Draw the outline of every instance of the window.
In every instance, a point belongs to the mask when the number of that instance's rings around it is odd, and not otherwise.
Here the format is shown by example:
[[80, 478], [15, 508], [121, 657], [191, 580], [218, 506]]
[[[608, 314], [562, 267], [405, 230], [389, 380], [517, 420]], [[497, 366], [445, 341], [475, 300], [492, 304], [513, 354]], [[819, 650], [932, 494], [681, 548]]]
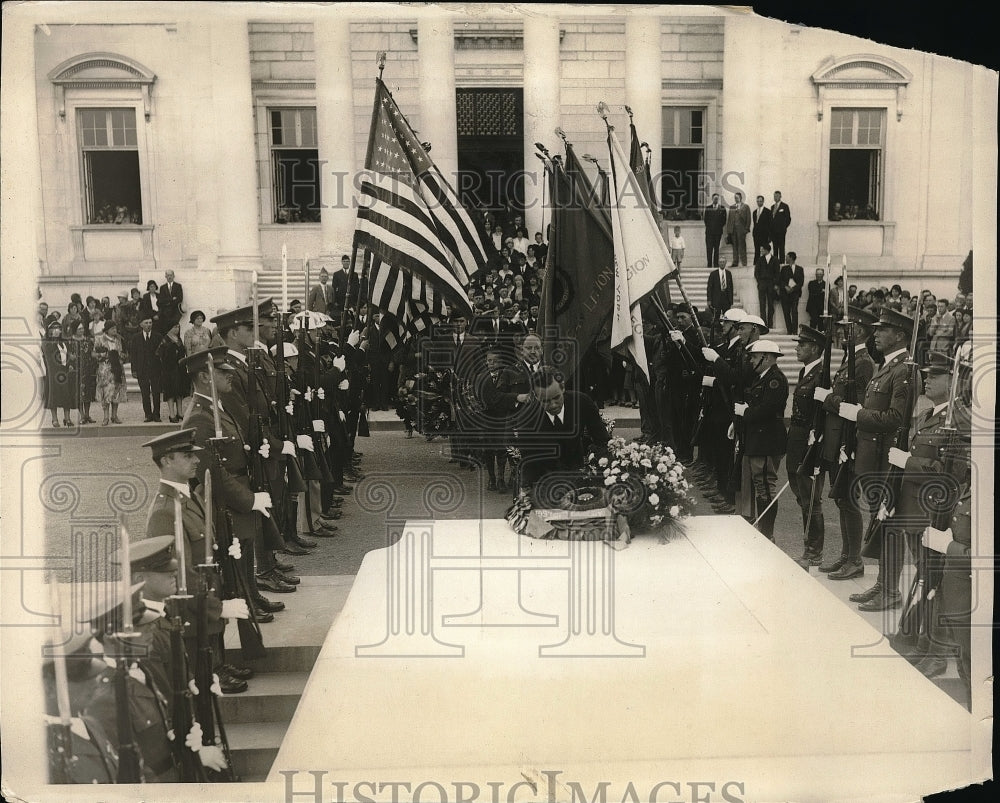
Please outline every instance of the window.
[[321, 179], [317, 143], [317, 117], [315, 108], [283, 108], [269, 110], [274, 196], [274, 223], [290, 223], [319, 222], [321, 205], [320, 185]]
[[829, 205], [828, 216], [830, 221], [853, 220], [879, 220], [881, 204], [882, 169], [885, 128], [885, 109], [844, 109], [833, 108], [830, 117]]
[[705, 131], [706, 107], [664, 107], [663, 115], [662, 175], [660, 193], [661, 206], [668, 220], [700, 219], [700, 206], [698, 202], [699, 183], [705, 167]]
[[86, 209], [85, 218], [87, 224], [143, 224], [139, 157], [135, 113], [135, 108], [116, 108], [104, 109], [80, 108], [78, 112], [78, 126], [82, 155]]

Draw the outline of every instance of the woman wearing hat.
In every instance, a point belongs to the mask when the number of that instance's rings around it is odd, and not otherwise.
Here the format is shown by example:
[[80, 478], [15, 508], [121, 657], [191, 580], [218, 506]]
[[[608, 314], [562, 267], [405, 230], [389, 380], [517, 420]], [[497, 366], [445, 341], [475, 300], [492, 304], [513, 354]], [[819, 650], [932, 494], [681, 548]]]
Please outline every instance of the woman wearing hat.
[[171, 424], [181, 422], [181, 402], [190, 393], [190, 384], [187, 372], [178, 362], [187, 355], [179, 334], [180, 325], [178, 321], [173, 323], [158, 346], [156, 351], [161, 367], [161, 390], [163, 398], [166, 401]]
[[95, 398], [101, 403], [104, 415], [102, 425], [106, 427], [109, 423], [122, 424], [117, 415], [118, 406], [126, 401], [126, 388], [122, 354], [123, 350], [122, 341], [118, 333], [118, 324], [112, 320], [107, 322], [104, 331], [95, 340], [93, 353], [97, 363], [96, 370], [96, 391]]
[[70, 344], [75, 353], [78, 369], [78, 398], [79, 424], [97, 423], [89, 416], [90, 407], [96, 396], [96, 375], [97, 365], [93, 350], [94, 346], [94, 339], [87, 335], [84, 325], [75, 325], [69, 333], [72, 339]]
[[63, 425], [68, 427], [73, 425], [70, 415], [70, 410], [77, 406], [77, 378], [76, 351], [63, 338], [62, 324], [54, 320], [47, 328], [47, 338], [42, 344], [43, 357], [47, 382], [47, 401], [52, 417], [52, 426], [58, 428], [60, 424], [58, 418], [58, 409], [63, 409]]
[[195, 310], [190, 315], [189, 321], [191, 325], [183, 335], [183, 344], [187, 355], [194, 354], [209, 348], [212, 338], [212, 331], [205, 327], [206, 315], [202, 310]]

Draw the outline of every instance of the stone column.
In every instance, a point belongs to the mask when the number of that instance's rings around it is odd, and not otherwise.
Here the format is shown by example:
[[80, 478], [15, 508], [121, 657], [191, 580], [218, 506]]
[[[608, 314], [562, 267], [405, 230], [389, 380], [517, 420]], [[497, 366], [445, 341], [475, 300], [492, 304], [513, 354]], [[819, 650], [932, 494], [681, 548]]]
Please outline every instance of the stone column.
[[258, 213], [258, 188], [253, 117], [248, 26], [247, 19], [241, 16], [232, 17], [216, 18], [212, 23], [212, 86], [215, 111], [215, 135], [220, 157], [216, 162], [218, 217], [218, 266], [228, 268], [260, 269], [262, 265]]
[[635, 124], [640, 140], [648, 143], [651, 151], [650, 168], [656, 194], [659, 199], [661, 183], [658, 178], [661, 166], [663, 134], [662, 129], [662, 105], [661, 24], [659, 16], [630, 14], [626, 17], [625, 38], [625, 76], [626, 102], [633, 110]]
[[540, 13], [524, 16], [524, 171], [525, 223], [528, 229], [529, 239], [533, 241], [534, 233], [541, 230], [544, 175], [540, 161], [535, 156], [535, 142], [543, 142], [555, 153], [562, 151], [554, 130], [560, 124], [560, 38], [558, 18], [544, 16]]
[[322, 173], [322, 245], [318, 260], [312, 260], [311, 264], [318, 273], [319, 266], [325, 266], [329, 272], [341, 268], [341, 254], [351, 254], [357, 212], [352, 205], [354, 176], [363, 166], [363, 161], [358, 161], [354, 124], [355, 113], [351, 56], [350, 21], [339, 14], [318, 16], [314, 24], [318, 142], [318, 151]]
[[432, 146], [431, 158], [454, 188], [458, 187], [457, 121], [453, 22], [449, 16], [421, 17], [418, 21], [418, 53], [420, 77], [419, 88], [420, 113], [419, 124], [419, 137], [422, 142], [430, 142]]

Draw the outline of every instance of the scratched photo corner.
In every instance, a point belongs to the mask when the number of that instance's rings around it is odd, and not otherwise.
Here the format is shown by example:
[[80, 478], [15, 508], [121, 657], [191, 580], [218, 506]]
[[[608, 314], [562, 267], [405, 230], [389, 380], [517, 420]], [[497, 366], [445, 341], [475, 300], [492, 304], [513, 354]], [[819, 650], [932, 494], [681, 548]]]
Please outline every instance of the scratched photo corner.
[[[992, 779], [996, 415], [995, 71], [723, 7], [366, 6], [113, 4], [114, 14], [29, 3], [4, 8], [3, 196], [25, 196], [19, 213], [4, 203], [0, 497], [3, 656], [3, 796], [15, 800], [398, 801], [702, 801], [918, 799]], [[179, 368], [152, 381], [139, 355], [150, 341]], [[953, 179], [965, 211], [936, 189]], [[418, 235], [391, 214], [423, 215]]]

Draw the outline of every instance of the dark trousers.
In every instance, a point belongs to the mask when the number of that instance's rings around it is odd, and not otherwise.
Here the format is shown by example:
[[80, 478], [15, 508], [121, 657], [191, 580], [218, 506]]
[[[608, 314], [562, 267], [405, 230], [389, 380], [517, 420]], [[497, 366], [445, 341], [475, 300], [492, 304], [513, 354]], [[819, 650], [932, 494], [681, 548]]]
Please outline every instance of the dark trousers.
[[706, 232], [705, 239], [706, 243], [707, 265], [710, 267], [719, 268], [721, 234], [714, 234]]
[[[821, 556], [823, 551], [825, 531], [821, 502], [823, 486], [823, 475], [822, 471], [815, 479], [811, 471], [807, 476], [800, 475], [798, 470], [805, 452], [808, 436], [808, 431], [803, 432], [801, 427], [790, 427], [788, 438], [790, 446], [788, 451], [787, 474], [790, 488], [802, 512], [805, 551], [812, 555]], [[798, 448], [792, 449], [791, 444], [796, 444]]]
[[883, 529], [879, 566], [878, 581], [882, 583], [884, 593], [889, 594], [899, 591], [899, 586], [906, 549], [916, 558], [920, 554], [922, 529], [904, 529], [894, 528], [890, 522]]
[[161, 399], [160, 378], [158, 374], [152, 374], [137, 378], [139, 383], [144, 414], [146, 418], [160, 418], [160, 403]]
[[786, 333], [792, 335], [797, 334], [798, 324], [798, 308], [799, 296], [787, 296], [783, 295], [781, 299], [782, 310], [784, 317], [786, 328]]
[[758, 284], [758, 297], [760, 308], [760, 314], [768, 327], [773, 329], [774, 305], [774, 297], [773, 288], [767, 285], [762, 285]]
[[775, 250], [775, 254], [780, 264], [784, 264], [785, 260], [785, 250], [786, 230], [772, 230], [771, 235], [771, 241]]

